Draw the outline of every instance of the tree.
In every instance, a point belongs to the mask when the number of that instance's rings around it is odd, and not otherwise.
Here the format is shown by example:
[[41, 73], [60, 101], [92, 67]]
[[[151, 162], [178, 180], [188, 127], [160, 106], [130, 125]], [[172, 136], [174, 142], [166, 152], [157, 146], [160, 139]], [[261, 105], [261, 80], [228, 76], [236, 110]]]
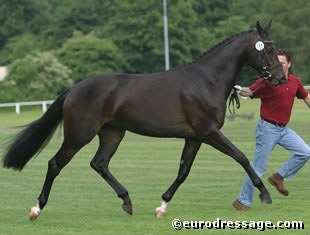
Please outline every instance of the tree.
[[62, 1], [58, 0], [50, 0], [45, 4], [47, 4], [46, 9], [41, 9], [42, 11], [47, 12], [48, 20], [41, 24], [41, 30], [39, 33], [40, 37], [45, 39], [46, 47], [47, 49], [51, 49], [61, 47], [64, 42], [73, 36], [74, 31], [79, 31], [83, 33], [83, 34], [87, 34], [94, 30], [95, 27], [105, 24], [109, 17], [114, 14], [114, 6], [117, 5], [116, 1], [110, 0], [93, 0], [89, 1], [81, 0], [66, 0]]
[[137, 0], [135, 1], [122, 1], [121, 4], [117, 5], [117, 13], [108, 20], [105, 25], [96, 28], [95, 32], [98, 37], [105, 38], [110, 38], [120, 49], [127, 58], [129, 66], [127, 72], [137, 73], [161, 71], [163, 67], [164, 61], [163, 27], [162, 20], [162, 3], [154, 0], [149, 1]]
[[232, 2], [234, 2], [235, 1], [223, 0], [210, 1], [200, 0], [191, 0], [192, 4], [194, 10], [198, 16], [201, 25], [208, 28], [208, 29], [212, 31], [217, 25], [219, 21], [224, 21], [227, 17], [233, 15], [233, 11], [232, 13], [229, 8]]
[[174, 66], [185, 63], [186, 62], [190, 62], [197, 57], [214, 45], [216, 41], [214, 36], [208, 29], [204, 24], [203, 27], [199, 21], [197, 13], [193, 9], [193, 3], [184, 0], [180, 1], [173, 0], [169, 2], [169, 27], [170, 47], [172, 63], [170, 63]]
[[9, 68], [9, 74], [5, 80], [0, 83], [0, 88], [2, 91], [2, 95], [0, 98], [1, 102], [11, 102], [23, 100], [31, 100], [54, 99], [58, 93], [67, 88], [72, 86], [73, 83], [70, 77], [71, 71], [65, 66], [60, 63], [55, 56], [50, 53], [38, 53], [33, 56], [28, 55], [25, 58], [16, 60]]
[[15, 60], [23, 58], [29, 54], [33, 54], [43, 49], [42, 43], [36, 35], [28, 33], [24, 33], [24, 34], [17, 36], [9, 38], [7, 42], [4, 47], [0, 50], [0, 64], [1, 64], [5, 65], [13, 63]]
[[25, 33], [32, 33], [36, 34], [40, 31], [40, 27], [47, 19], [45, 15], [46, 11], [42, 11], [45, 5], [45, 1], [35, 0], [27, 1], [29, 0], [2, 0], [0, 6], [0, 20], [1, 24], [0, 31], [0, 49], [4, 46], [8, 39]]
[[76, 31], [76, 35], [72, 38], [66, 41], [63, 46], [59, 49], [55, 51], [55, 54], [59, 59], [65, 65], [72, 70], [72, 77], [76, 83], [92, 75], [103, 73], [113, 73], [117, 72], [119, 73], [125, 70], [127, 66], [126, 62], [123, 55], [115, 45], [109, 40], [104, 39], [100, 39], [93, 34], [83, 35]]
[[[92, 74], [108, 72], [150, 73], [164, 70], [163, 14], [162, 1], [154, 0], [129, 0], [125, 1], [103, 0], [2, 0], [0, 6], [0, 64], [20, 63], [27, 54], [33, 56], [35, 52], [52, 51], [61, 61], [72, 70], [75, 83]], [[239, 32], [254, 28], [258, 19], [265, 26], [272, 18], [273, 22], [270, 33], [276, 47], [283, 47], [289, 49], [293, 55], [293, 73], [302, 78], [305, 84], [309, 84], [310, 73], [309, 69], [310, 45], [309, 14], [310, 2], [306, 0], [297, 0], [293, 1], [285, 0], [233, 0], [168, 0], [168, 9], [170, 58], [172, 67], [189, 62], [202, 53], [228, 37]], [[245, 79], [252, 78], [259, 75], [246, 68], [239, 76]], [[25, 74], [30, 73], [33, 65], [23, 69]], [[75, 32], [80, 32], [80, 38], [76, 37]]]
[[309, 84], [310, 73], [309, 69], [310, 53], [310, 45], [309, 40], [310, 36], [309, 17], [310, 2], [306, 0], [297, 0], [293, 1], [285, 0], [264, 0], [262, 11], [262, 17], [268, 20], [272, 19], [273, 20], [271, 29], [272, 37], [277, 48], [285, 48], [292, 52], [293, 60], [293, 70], [292, 72], [301, 78], [305, 84]]
[[[130, 67], [128, 72], [137, 73], [147, 73], [163, 71], [165, 69], [164, 62], [163, 22], [163, 6], [161, 1], [153, 0], [147, 1], [137, 0], [135, 1], [122, 1], [118, 8], [117, 14], [111, 17], [105, 26], [96, 28], [95, 33], [100, 37], [111, 38], [115, 43], [123, 52], [126, 56]], [[191, 61], [200, 54], [207, 49], [214, 39], [205, 27], [201, 28], [198, 23], [198, 19], [196, 14], [193, 10], [191, 1], [180, 0], [178, 1], [169, 1], [168, 5], [169, 25], [168, 23], [169, 33], [169, 41], [171, 65], [174, 66]]]
[[238, 33], [250, 30], [250, 25], [248, 24], [243, 16], [232, 16], [222, 21], [219, 21], [216, 28], [214, 28], [214, 33], [217, 39], [224, 39], [237, 33]]

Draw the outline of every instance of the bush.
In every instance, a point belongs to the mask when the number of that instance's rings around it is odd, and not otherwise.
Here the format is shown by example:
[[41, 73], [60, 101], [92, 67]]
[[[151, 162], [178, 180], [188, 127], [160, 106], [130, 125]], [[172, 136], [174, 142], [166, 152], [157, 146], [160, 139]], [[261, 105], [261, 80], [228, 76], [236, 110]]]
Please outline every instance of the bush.
[[114, 43], [110, 41], [105, 39], [101, 39], [91, 34], [87, 35], [82, 35], [76, 36], [66, 41], [61, 49], [57, 50], [55, 54], [63, 64], [69, 67], [72, 71], [72, 77], [76, 83], [92, 75], [103, 73], [119, 73], [124, 71], [127, 65], [126, 64], [124, 57]]
[[40, 41], [39, 43], [39, 38], [32, 34], [24, 34], [22, 35], [10, 38], [3, 48], [0, 51], [0, 64], [5, 65], [13, 63], [14, 60], [23, 58], [29, 54], [40, 51], [42, 47]]
[[73, 83], [70, 77], [71, 71], [65, 66], [61, 64], [55, 56], [47, 52], [42, 53], [37, 53], [34, 55], [29, 55], [23, 58], [17, 60], [9, 66], [9, 73], [6, 79], [0, 83], [0, 89], [4, 92], [0, 99], [1, 102], [11, 102], [23, 100], [28, 101], [35, 100], [54, 99], [57, 95], [60, 92], [66, 88], [72, 86]]

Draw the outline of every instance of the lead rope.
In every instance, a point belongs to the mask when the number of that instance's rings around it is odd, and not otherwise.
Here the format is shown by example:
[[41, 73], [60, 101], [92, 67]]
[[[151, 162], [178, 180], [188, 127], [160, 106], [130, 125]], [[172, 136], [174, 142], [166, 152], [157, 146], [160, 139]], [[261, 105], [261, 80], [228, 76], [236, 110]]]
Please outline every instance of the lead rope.
[[[234, 115], [235, 113], [235, 102], [236, 104], [236, 108], [239, 109], [241, 105], [240, 100], [238, 93], [238, 91], [242, 91], [238, 89], [234, 87], [230, 95], [228, 106], [229, 111], [231, 115]], [[270, 74], [268, 71], [265, 71], [263, 74], [263, 78], [257, 87], [253, 92], [252, 90], [252, 94], [256, 93], [257, 90], [259, 90], [263, 82], [269, 78]], [[232, 109], [231, 111], [231, 107], [232, 105]], [[258, 78], [254, 79], [257, 80]], [[246, 93], [246, 91], [243, 91], [244, 92]], [[267, 74], [268, 76], [268, 77], [266, 76]], [[266, 74], [264, 73], [267, 72]]]
[[[234, 115], [235, 113], [235, 101], [236, 103], [236, 108], [239, 109], [240, 107], [240, 100], [238, 95], [237, 90], [236, 88], [233, 88], [233, 90], [230, 96], [229, 101], [228, 108], [231, 115]], [[231, 107], [232, 105], [232, 109], [231, 111]]]

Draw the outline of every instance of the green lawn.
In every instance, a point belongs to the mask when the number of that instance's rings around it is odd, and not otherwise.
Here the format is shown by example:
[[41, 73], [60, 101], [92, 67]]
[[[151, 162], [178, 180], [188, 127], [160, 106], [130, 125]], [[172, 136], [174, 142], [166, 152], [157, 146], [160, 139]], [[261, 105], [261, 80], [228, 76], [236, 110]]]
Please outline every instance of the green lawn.
[[[168, 207], [167, 217], [159, 218], [154, 217], [154, 209], [160, 205], [161, 195], [170, 185], [176, 176], [183, 144], [183, 140], [173, 139], [150, 138], [127, 133], [116, 154], [111, 162], [110, 169], [129, 191], [132, 200], [134, 212], [133, 216], [126, 215], [121, 208], [121, 201], [107, 183], [102, 180], [90, 167], [89, 163], [95, 153], [98, 141], [96, 139], [82, 149], [56, 179], [48, 203], [37, 220], [33, 222], [29, 221], [27, 216], [29, 208], [35, 205], [45, 177], [47, 166], [47, 162], [56, 152], [62, 141], [61, 134], [56, 133], [50, 143], [35, 160], [29, 162], [22, 172], [16, 172], [11, 170], [0, 168], [0, 234], [24, 235], [49, 234], [53, 235], [60, 234], [157, 234], [286, 234], [310, 234], [310, 201], [309, 197], [310, 187], [309, 181], [310, 175], [309, 164], [304, 167], [293, 180], [286, 182], [291, 194], [287, 197], [283, 197], [272, 188], [267, 182], [266, 177], [275, 172], [290, 155], [288, 152], [278, 147], [273, 151], [267, 172], [262, 178], [270, 192], [273, 200], [273, 205], [261, 204], [256, 190], [253, 208], [246, 212], [235, 211], [230, 204], [236, 199], [246, 173], [235, 161], [210, 147], [206, 145], [201, 148], [187, 180], [179, 189]], [[305, 225], [305, 230], [267, 230], [263, 231], [240, 229], [185, 230], [177, 231], [172, 228], [171, 221], [176, 218], [183, 220], [214, 221], [218, 218], [228, 221], [270, 221], [274, 223], [278, 221], [303, 221]], [[247, 112], [254, 112], [254, 120], [235, 119], [234, 121], [226, 121], [223, 131], [229, 139], [243, 151], [251, 161], [254, 148], [255, 140], [254, 135], [256, 123], [258, 119], [259, 101], [255, 100], [242, 100], [240, 113]], [[13, 127], [25, 125], [42, 114], [39, 108], [31, 109], [22, 109], [20, 115], [15, 115], [14, 109], [0, 110], [0, 133], [1, 147], [0, 151], [4, 149], [4, 142], [17, 130]], [[310, 144], [310, 127], [309, 110], [302, 101], [297, 100], [292, 116], [290, 126], [300, 134], [306, 142]]]

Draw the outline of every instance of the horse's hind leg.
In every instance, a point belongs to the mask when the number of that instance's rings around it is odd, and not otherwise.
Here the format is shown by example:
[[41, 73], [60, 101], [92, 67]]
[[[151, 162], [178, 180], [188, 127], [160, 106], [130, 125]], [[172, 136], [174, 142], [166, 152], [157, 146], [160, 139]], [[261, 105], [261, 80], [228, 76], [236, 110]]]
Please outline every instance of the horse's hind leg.
[[186, 139], [181, 158], [178, 174], [174, 182], [162, 196], [163, 202], [162, 200], [161, 206], [156, 208], [155, 210], [155, 214], [157, 217], [161, 217], [165, 215], [166, 213], [166, 208], [168, 203], [172, 198], [175, 193], [181, 184], [184, 182], [188, 175], [190, 171], [192, 164], [199, 149], [201, 145], [201, 142], [196, 140], [192, 140]]
[[92, 160], [90, 164], [93, 169], [100, 174], [107, 183], [112, 187], [119, 197], [123, 199], [123, 204], [122, 206], [123, 210], [129, 214], [132, 214], [132, 206], [130, 198], [128, 192], [125, 187], [120, 184], [117, 180], [110, 172], [108, 167], [111, 159], [116, 150], [119, 145], [125, 134], [125, 130], [120, 129], [109, 126], [105, 126], [99, 131], [98, 135], [100, 140], [100, 144], [96, 154]]
[[233, 145], [219, 130], [212, 132], [204, 142], [210, 145], [231, 157], [235, 159], [245, 170], [255, 186], [259, 189], [261, 193], [259, 196], [262, 202], [269, 204], [273, 202], [272, 201], [269, 193], [265, 187], [262, 181], [257, 175], [254, 170], [251, 166], [249, 161], [244, 154]]
[[51, 189], [53, 183], [55, 179], [60, 172], [65, 166], [73, 157], [74, 155], [83, 145], [78, 145], [66, 144], [66, 142], [64, 142], [61, 147], [56, 154], [48, 163], [48, 168], [44, 184], [40, 194], [38, 198], [38, 204], [34, 207], [31, 208], [29, 212], [29, 218], [30, 220], [34, 220], [39, 216], [40, 212], [45, 206], [47, 203], [48, 199]]

